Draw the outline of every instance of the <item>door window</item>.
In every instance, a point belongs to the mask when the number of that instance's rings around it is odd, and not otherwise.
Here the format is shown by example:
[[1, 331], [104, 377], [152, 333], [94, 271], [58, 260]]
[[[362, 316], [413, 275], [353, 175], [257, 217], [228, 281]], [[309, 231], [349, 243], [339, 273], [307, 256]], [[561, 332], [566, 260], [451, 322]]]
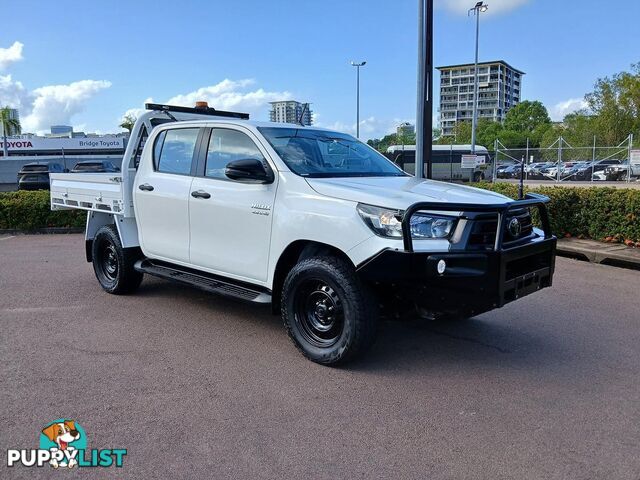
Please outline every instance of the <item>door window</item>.
[[213, 178], [227, 179], [225, 172], [226, 165], [232, 161], [244, 159], [255, 159], [264, 162], [264, 157], [253, 141], [245, 134], [236, 130], [212, 128], [207, 154], [205, 176]]
[[173, 129], [166, 131], [163, 138], [160, 136], [154, 147], [154, 154], [158, 155], [156, 161], [157, 171], [167, 173], [189, 175], [191, 171], [192, 161], [199, 130], [198, 128], [185, 128], [181, 129]]

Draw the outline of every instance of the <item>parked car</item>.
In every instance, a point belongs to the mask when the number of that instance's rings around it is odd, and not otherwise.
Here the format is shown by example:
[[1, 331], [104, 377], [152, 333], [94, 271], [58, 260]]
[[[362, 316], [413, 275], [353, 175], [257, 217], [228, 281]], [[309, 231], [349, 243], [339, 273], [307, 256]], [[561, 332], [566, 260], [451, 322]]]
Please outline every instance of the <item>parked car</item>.
[[64, 167], [61, 164], [53, 162], [32, 162], [24, 165], [17, 174], [18, 190], [27, 190], [50, 189], [50, 173], [61, 173], [65, 171]]
[[546, 167], [551, 165], [550, 162], [534, 162], [525, 166], [525, 172], [529, 174], [530, 173], [534, 173], [538, 172], [541, 168]]
[[606, 167], [603, 171], [604, 176], [607, 181], [624, 181], [628, 179], [629, 173], [633, 179], [633, 177], [640, 177], [640, 164], [634, 163], [630, 165], [628, 159], [617, 165], [611, 165]]
[[545, 180], [549, 178], [543, 173], [543, 170], [550, 168], [557, 164], [553, 162], [536, 162], [528, 165], [527, 176], [528, 179], [537, 180]]
[[595, 181], [606, 181], [607, 179], [607, 177], [604, 171], [597, 171], [592, 174], [592, 180]]
[[518, 164], [512, 164], [499, 171], [496, 174], [497, 178], [509, 179], [510, 178], [519, 178], [521, 170], [521, 166]]
[[120, 168], [116, 166], [110, 161], [90, 160], [78, 162], [71, 171], [71, 173], [94, 173], [115, 172], [119, 172]]
[[[331, 365], [347, 361], [365, 352], [375, 339], [378, 307], [392, 314], [409, 308], [426, 318], [468, 317], [495, 309], [552, 285], [556, 245], [546, 210], [547, 197], [530, 193], [520, 201], [487, 190], [417, 178], [405, 172], [374, 149], [345, 133], [302, 125], [248, 121], [248, 115], [200, 107], [192, 108], [150, 104], [135, 122], [119, 175], [53, 174], [51, 208], [88, 210], [84, 251], [102, 288], [110, 294], [133, 293], [140, 285], [145, 273], [244, 301], [272, 304], [272, 312], [281, 314], [287, 335], [303, 355], [316, 363]], [[537, 208], [543, 229], [534, 227], [530, 210]], [[168, 118], [173, 121], [153, 127], [154, 120]], [[138, 170], [133, 168], [140, 151]]]
[[599, 175], [594, 178], [594, 174], [603, 171], [607, 167], [611, 165], [619, 165], [621, 160], [613, 159], [607, 159], [605, 160], [600, 160], [591, 162], [581, 170], [577, 171], [573, 177], [576, 181], [585, 181], [596, 180], [601, 179]]
[[502, 175], [506, 169], [515, 165], [516, 164], [509, 162], [511, 163], [500, 163], [496, 168], [496, 177], [499, 178], [504, 178]]

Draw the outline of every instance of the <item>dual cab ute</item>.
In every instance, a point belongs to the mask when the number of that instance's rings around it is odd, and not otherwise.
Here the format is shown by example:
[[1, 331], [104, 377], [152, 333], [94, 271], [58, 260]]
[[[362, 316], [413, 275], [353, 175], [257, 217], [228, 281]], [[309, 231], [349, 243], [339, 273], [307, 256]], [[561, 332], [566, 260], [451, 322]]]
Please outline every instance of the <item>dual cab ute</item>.
[[[120, 173], [51, 174], [51, 204], [53, 209], [77, 208], [87, 210], [86, 255], [102, 288], [113, 295], [135, 292], [146, 273], [247, 301], [272, 304], [273, 311], [281, 313], [287, 333], [301, 352], [312, 361], [328, 365], [348, 361], [365, 351], [374, 341], [378, 312], [410, 308], [426, 317], [466, 317], [485, 312], [552, 285], [556, 239], [551, 235], [544, 196], [530, 194], [519, 202], [486, 190], [416, 178], [407, 174], [375, 150], [348, 135], [314, 127], [249, 121], [246, 114], [220, 111], [204, 106], [193, 108], [149, 104], [133, 128]], [[537, 211], [542, 229], [533, 226], [531, 211]]]

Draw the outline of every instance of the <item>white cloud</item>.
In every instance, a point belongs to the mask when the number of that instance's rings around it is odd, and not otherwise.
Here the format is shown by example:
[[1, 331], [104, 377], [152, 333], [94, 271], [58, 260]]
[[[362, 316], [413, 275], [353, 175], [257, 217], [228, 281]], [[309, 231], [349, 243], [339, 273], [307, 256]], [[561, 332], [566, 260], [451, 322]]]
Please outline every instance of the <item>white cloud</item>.
[[23, 46], [24, 46], [21, 42], [15, 41], [10, 47], [6, 48], [0, 48], [0, 71], [5, 69], [12, 64], [23, 59], [22, 52]]
[[30, 102], [20, 106], [22, 127], [26, 131], [43, 131], [56, 124], [69, 124], [74, 115], [83, 111], [88, 101], [101, 91], [110, 87], [112, 82], [104, 80], [83, 80], [64, 85], [51, 85], [38, 88], [29, 93]]
[[[256, 84], [254, 79], [244, 79], [238, 80], [224, 79], [218, 83], [210, 86], [201, 87], [191, 92], [176, 95], [163, 102], [164, 104], [193, 107], [197, 101], [207, 101], [210, 107], [221, 110], [242, 111], [250, 114], [251, 118], [259, 118], [265, 114], [270, 101], [287, 100], [294, 97], [289, 91], [267, 91], [262, 88], [252, 90], [248, 88]], [[143, 107], [138, 108], [130, 108], [123, 114], [122, 118], [129, 114], [137, 118], [146, 111]], [[149, 98], [142, 103], [153, 103], [153, 98]], [[122, 122], [121, 118], [118, 123]]]
[[[11, 74], [0, 76], [0, 105], [19, 109], [21, 119], [22, 129], [27, 132], [41, 133], [48, 130], [51, 125], [58, 124], [70, 124], [74, 115], [83, 111], [88, 101], [101, 91], [110, 87], [111, 83], [105, 80], [83, 80], [61, 85], [51, 85], [40, 87], [30, 91], [19, 81], [13, 80]], [[23, 44], [16, 42], [7, 49], [0, 49], [0, 69], [22, 59], [22, 50]]]
[[199, 88], [189, 93], [177, 95], [169, 99], [166, 103], [174, 105], [193, 106], [196, 101], [207, 101], [210, 106], [222, 110], [244, 110], [251, 114], [263, 111], [271, 101], [286, 100], [292, 98], [292, 94], [287, 91], [267, 91], [262, 88], [251, 90], [247, 88], [255, 84], [254, 79], [247, 79], [235, 80], [225, 79], [214, 85]]
[[0, 107], [8, 106], [14, 108], [20, 108], [24, 103], [29, 101], [29, 94], [21, 82], [13, 80], [11, 75], [0, 76]]
[[572, 113], [578, 110], [584, 109], [588, 106], [586, 102], [583, 98], [572, 98], [560, 102], [556, 104], [551, 108], [549, 112], [550, 116], [553, 121], [562, 121], [567, 114]]
[[[522, 6], [530, 2], [530, 0], [488, 0], [487, 3], [489, 7], [487, 14], [504, 13]], [[467, 15], [470, 8], [472, 8], [475, 4], [475, 0], [436, 0], [436, 6], [444, 8], [454, 13]]]

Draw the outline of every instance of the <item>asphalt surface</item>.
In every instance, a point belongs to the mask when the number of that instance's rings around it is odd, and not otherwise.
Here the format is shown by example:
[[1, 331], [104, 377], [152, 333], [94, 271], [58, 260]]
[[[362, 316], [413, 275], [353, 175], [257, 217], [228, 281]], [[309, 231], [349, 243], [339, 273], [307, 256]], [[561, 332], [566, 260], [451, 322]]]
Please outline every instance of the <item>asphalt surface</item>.
[[89, 448], [128, 448], [123, 467], [65, 472], [89, 478], [248, 478], [583, 479], [640, 479], [640, 319], [638, 296], [640, 272], [558, 258], [555, 287], [460, 324], [417, 321], [381, 323], [377, 344], [365, 359], [342, 369], [317, 366], [299, 355], [284, 333], [280, 320], [264, 307], [239, 303], [147, 277], [136, 295], [116, 297], [100, 290], [90, 265], [84, 262], [83, 241], [80, 235], [0, 236], [0, 450], [0, 478], [63, 478], [64, 472], [53, 473], [51, 468], [6, 467], [6, 448], [36, 448], [40, 430], [50, 421], [63, 417], [78, 421], [87, 433]]

